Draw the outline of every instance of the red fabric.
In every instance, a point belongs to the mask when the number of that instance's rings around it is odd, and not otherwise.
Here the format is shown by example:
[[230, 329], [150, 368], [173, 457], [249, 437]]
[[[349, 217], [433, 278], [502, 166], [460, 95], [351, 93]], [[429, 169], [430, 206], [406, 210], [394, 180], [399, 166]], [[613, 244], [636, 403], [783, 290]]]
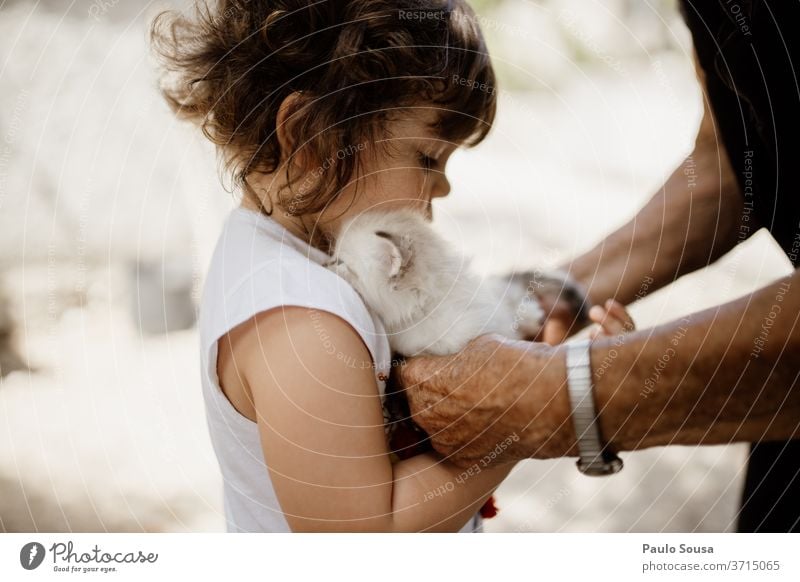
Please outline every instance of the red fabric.
[[431, 450], [432, 448], [426, 434], [418, 429], [416, 430], [407, 424], [398, 424], [393, 431], [390, 444], [390, 448], [397, 456], [401, 461]]
[[495, 504], [494, 496], [490, 496], [481, 508], [480, 511], [481, 516], [486, 519], [495, 517], [498, 513], [498, 509]]

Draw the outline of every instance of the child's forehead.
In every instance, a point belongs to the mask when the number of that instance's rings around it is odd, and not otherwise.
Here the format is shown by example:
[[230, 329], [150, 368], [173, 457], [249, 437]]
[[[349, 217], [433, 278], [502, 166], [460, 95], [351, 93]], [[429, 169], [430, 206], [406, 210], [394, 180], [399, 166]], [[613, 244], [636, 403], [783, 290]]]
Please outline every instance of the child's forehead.
[[394, 112], [389, 118], [387, 130], [391, 137], [402, 139], [421, 139], [437, 141], [442, 141], [443, 137], [436, 130], [442, 112], [440, 108], [430, 107], [417, 107], [413, 108], [405, 108], [401, 111]]

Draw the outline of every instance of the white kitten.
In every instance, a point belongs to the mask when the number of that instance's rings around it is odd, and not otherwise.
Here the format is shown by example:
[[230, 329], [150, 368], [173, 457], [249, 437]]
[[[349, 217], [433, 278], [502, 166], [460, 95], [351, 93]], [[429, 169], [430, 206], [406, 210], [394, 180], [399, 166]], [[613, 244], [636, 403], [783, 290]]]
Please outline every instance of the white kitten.
[[383, 322], [393, 350], [405, 356], [424, 354], [442, 355], [457, 352], [476, 336], [492, 332], [519, 339], [535, 336], [542, 324], [543, 313], [534, 295], [536, 280], [521, 274], [505, 277], [482, 278], [470, 270], [469, 260], [458, 253], [438, 235], [421, 215], [411, 210], [368, 211], [345, 222], [336, 237], [333, 260], [328, 267], [348, 281]]

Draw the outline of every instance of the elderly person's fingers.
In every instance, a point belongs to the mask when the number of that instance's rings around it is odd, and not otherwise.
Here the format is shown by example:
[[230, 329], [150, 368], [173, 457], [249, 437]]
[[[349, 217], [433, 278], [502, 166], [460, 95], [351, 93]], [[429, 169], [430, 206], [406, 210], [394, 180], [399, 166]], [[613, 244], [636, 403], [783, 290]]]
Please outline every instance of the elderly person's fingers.
[[505, 338], [496, 334], [487, 334], [473, 340], [458, 353], [451, 356], [410, 358], [396, 371], [399, 381], [404, 385], [413, 420], [426, 431], [434, 448], [457, 466], [466, 467], [477, 463], [501, 463], [532, 457], [544, 459], [576, 454], [575, 437], [569, 418], [570, 412], [569, 400], [564, 388], [566, 377], [563, 348]]
[[446, 396], [447, 384], [440, 381], [440, 376], [451, 363], [451, 356], [436, 357], [424, 356], [417, 356], [406, 360], [401, 363], [397, 371], [400, 384], [404, 388], [411, 411], [419, 413], [418, 423], [425, 428], [424, 421], [429, 408]]
[[475, 440], [482, 438], [482, 429], [491, 424], [497, 418], [497, 409], [487, 406], [487, 397], [491, 396], [493, 387], [477, 381], [480, 372], [497, 364], [493, 357], [504, 339], [494, 334], [487, 334], [473, 340], [459, 353], [447, 356], [420, 356], [406, 359], [397, 370], [399, 382], [404, 388], [413, 420], [428, 434], [435, 449], [460, 466], [468, 464], [473, 456], [473, 448], [482, 451], [482, 445]]
[[463, 378], [463, 369], [467, 364], [474, 369], [486, 364], [491, 357], [492, 347], [497, 345], [498, 336], [494, 334], [485, 334], [472, 340], [462, 352], [444, 356], [419, 356], [408, 358], [401, 363], [397, 372], [400, 385], [404, 388], [413, 412], [415, 408], [421, 412], [423, 408], [435, 404], [448, 397], [451, 393], [459, 388], [458, 378]]

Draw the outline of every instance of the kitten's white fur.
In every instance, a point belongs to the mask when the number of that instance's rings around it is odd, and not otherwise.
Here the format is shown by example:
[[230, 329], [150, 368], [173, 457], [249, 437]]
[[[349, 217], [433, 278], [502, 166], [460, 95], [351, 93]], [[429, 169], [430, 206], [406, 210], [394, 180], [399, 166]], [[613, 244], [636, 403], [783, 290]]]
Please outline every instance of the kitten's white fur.
[[470, 269], [469, 260], [451, 247], [421, 215], [414, 211], [402, 210], [365, 212], [345, 222], [336, 236], [332, 262], [328, 266], [352, 285], [368, 305], [381, 319], [387, 332], [392, 349], [406, 356], [425, 354], [443, 355], [457, 352], [478, 335], [494, 332], [510, 337], [524, 338], [534, 335], [540, 329], [543, 314], [525, 277], [480, 277]]

